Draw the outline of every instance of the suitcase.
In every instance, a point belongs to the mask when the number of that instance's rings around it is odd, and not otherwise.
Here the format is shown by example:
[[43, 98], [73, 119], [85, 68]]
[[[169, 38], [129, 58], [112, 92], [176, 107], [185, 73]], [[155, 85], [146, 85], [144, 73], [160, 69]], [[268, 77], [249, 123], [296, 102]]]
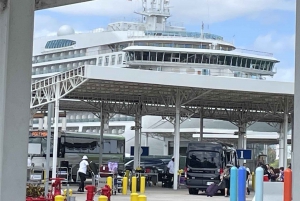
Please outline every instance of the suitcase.
[[219, 189], [219, 187], [221, 183], [220, 184], [216, 184], [214, 183], [210, 185], [209, 185], [206, 190], [206, 193], [207, 197], [212, 197], [216, 194]]

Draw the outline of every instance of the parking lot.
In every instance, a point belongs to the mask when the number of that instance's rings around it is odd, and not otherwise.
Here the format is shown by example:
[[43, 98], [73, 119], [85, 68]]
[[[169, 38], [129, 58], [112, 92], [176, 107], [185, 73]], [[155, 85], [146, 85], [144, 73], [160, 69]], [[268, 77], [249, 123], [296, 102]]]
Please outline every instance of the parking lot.
[[[229, 197], [225, 197], [221, 195], [217, 195], [213, 197], [208, 197], [204, 194], [199, 193], [199, 195], [189, 195], [187, 190], [185, 189], [180, 189], [176, 191], [169, 189], [158, 187], [151, 187], [146, 189], [146, 193], [145, 194], [147, 197], [147, 201], [187, 201], [185, 200], [194, 201], [204, 200], [215, 201], [223, 201], [230, 200], [230, 198]], [[128, 195], [124, 196], [121, 194], [114, 195], [111, 197], [111, 201], [130, 201], [130, 191], [128, 191]], [[74, 194], [75, 197], [76, 195], [76, 201], [85, 201], [86, 199], [86, 193], [82, 193], [84, 194]], [[250, 192], [252, 193], [247, 197], [246, 201], [252, 201], [254, 194], [254, 192]], [[98, 201], [98, 196], [95, 196], [94, 201]]]

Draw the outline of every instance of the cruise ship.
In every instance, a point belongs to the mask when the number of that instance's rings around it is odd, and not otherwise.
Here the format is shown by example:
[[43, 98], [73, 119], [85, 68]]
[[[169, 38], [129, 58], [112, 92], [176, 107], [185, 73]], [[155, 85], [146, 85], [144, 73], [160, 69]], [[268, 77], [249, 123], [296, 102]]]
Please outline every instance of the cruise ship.
[[[59, 28], [56, 36], [39, 37], [34, 39], [32, 63], [32, 82], [84, 65], [94, 65], [100, 67], [130, 68], [148, 71], [154, 71], [171, 72], [181, 74], [193, 74], [201, 76], [221, 76], [234, 77], [238, 79], [258, 79], [262, 80], [273, 76], [276, 72], [276, 65], [279, 61], [270, 53], [246, 50], [237, 48], [233, 43], [225, 40], [222, 36], [205, 32], [204, 28], [199, 32], [190, 32], [184, 27], [172, 25], [168, 20], [171, 16], [170, 0], [143, 0], [141, 11], [135, 13], [141, 17], [139, 22], [118, 21], [108, 24], [106, 28], [99, 28], [86, 33], [78, 33], [69, 25], [65, 25]], [[161, 117], [147, 116], [142, 119], [142, 145], [149, 146], [151, 155], [163, 154], [168, 155], [173, 154], [173, 139], [170, 135], [164, 137], [154, 133], [144, 133], [143, 129], [171, 129], [173, 125]], [[93, 113], [66, 111], [66, 116], [60, 119], [59, 129], [67, 132], [90, 133], [100, 133], [100, 120]], [[124, 136], [126, 140], [126, 153], [130, 154], [130, 146], [134, 146], [134, 131], [130, 129], [134, 124], [134, 117], [117, 114], [110, 119], [109, 126], [109, 133]], [[210, 129], [218, 130], [218, 133], [234, 133], [230, 131], [238, 128], [231, 123], [222, 121], [204, 119], [204, 132]], [[248, 129], [257, 132], [271, 132], [276, 133], [277, 129], [265, 123], [256, 123]], [[200, 124], [199, 119], [190, 119], [182, 124], [181, 129], [187, 128], [197, 130]], [[46, 117], [43, 118], [33, 118], [32, 129], [46, 129]], [[182, 141], [197, 140], [196, 138], [182, 138]], [[185, 153], [184, 146], [179, 151]]]

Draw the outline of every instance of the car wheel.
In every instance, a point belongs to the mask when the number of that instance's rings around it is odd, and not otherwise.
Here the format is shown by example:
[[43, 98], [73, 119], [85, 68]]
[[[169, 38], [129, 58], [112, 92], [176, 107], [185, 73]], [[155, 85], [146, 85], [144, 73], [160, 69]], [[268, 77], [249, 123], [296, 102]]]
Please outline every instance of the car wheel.
[[198, 194], [198, 190], [197, 190], [193, 188], [189, 188], [189, 194], [192, 195], [197, 195]]
[[220, 194], [225, 195], [225, 189], [223, 189], [219, 191], [222, 193]]

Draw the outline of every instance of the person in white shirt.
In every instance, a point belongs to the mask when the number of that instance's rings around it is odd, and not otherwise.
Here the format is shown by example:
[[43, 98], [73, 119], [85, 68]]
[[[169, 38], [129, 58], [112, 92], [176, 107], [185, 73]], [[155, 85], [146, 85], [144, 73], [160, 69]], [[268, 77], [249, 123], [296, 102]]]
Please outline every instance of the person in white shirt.
[[243, 165], [246, 169], [247, 174], [246, 175], [246, 191], [248, 195], [250, 195], [249, 182], [251, 177], [251, 173], [250, 168], [247, 167], [245, 162]]
[[[168, 178], [172, 181], [174, 177], [174, 155], [171, 160], [168, 164], [167, 166], [169, 171], [169, 173]], [[170, 182], [170, 185], [173, 183], [171, 182]], [[168, 186], [171, 187], [172, 187], [172, 186]]]
[[88, 158], [87, 156], [83, 156], [82, 160], [79, 165], [79, 168], [78, 173], [80, 178], [80, 182], [78, 192], [84, 192], [84, 183], [86, 179], [87, 170], [88, 168], [91, 172], [90, 166], [89, 168]]

